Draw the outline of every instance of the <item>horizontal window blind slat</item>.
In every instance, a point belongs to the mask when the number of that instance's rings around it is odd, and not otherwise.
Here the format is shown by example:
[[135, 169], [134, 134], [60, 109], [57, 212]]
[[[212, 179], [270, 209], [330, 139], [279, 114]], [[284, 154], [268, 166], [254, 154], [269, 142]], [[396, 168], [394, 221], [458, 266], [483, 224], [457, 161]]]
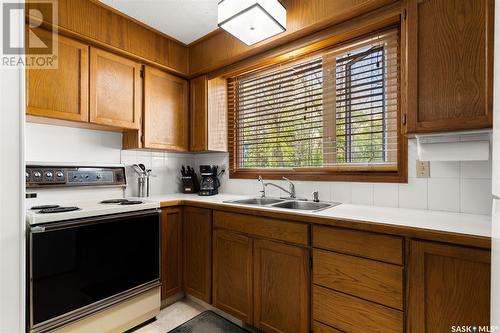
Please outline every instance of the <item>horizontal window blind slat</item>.
[[231, 147], [230, 160], [232, 170], [250, 168], [276, 168], [317, 167], [337, 165], [393, 165], [397, 164], [399, 133], [399, 45], [397, 32], [383, 32], [378, 35], [371, 35], [365, 40], [359, 40], [308, 58], [301, 59], [229, 79], [227, 87], [230, 124], [228, 138]]

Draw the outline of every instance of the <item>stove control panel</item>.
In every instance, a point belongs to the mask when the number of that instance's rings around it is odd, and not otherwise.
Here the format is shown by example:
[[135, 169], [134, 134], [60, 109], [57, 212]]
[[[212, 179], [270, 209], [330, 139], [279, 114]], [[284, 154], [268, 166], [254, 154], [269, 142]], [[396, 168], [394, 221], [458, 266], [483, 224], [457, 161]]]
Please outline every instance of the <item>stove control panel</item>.
[[26, 168], [26, 188], [74, 186], [126, 186], [125, 167], [99, 167], [77, 166], [78, 167], [58, 166], [28, 165]]

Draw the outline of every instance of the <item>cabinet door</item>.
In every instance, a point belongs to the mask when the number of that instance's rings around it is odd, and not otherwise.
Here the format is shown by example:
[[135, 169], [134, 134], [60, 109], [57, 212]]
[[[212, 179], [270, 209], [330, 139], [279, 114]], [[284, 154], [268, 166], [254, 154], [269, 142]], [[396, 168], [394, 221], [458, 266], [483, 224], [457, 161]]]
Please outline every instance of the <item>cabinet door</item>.
[[211, 279], [212, 273], [211, 268], [212, 262], [211, 258], [212, 240], [212, 210], [192, 207], [186, 207], [183, 212], [183, 228], [184, 262], [184, 288], [186, 293], [198, 298], [208, 303], [211, 303]]
[[[27, 113], [32, 115], [55, 118], [64, 120], [88, 122], [89, 118], [88, 103], [88, 45], [76, 41], [62, 36], [58, 36], [58, 67], [55, 69], [27, 69], [26, 74], [26, 82], [27, 92], [26, 96], [27, 108]], [[45, 30], [39, 29], [39, 36], [45, 41], [49, 41], [51, 37], [51, 33]]]
[[144, 148], [165, 149], [179, 151], [188, 151], [189, 112], [188, 107], [188, 84], [186, 80], [174, 76], [153, 68], [146, 67], [145, 71], [144, 92]]
[[264, 240], [254, 240], [254, 326], [266, 332], [283, 332], [290, 333], [309, 332], [309, 257], [307, 249]]
[[435, 332], [449, 332], [453, 325], [467, 326], [472, 325], [489, 325], [490, 301], [490, 251], [441, 244], [421, 241], [412, 241], [410, 250], [409, 267], [409, 307], [408, 312], [409, 328], [408, 332], [412, 333]]
[[214, 233], [213, 248], [213, 305], [227, 313], [232, 315], [246, 323], [252, 323], [253, 304], [252, 299], [252, 263], [252, 240], [245, 236], [227, 231], [223, 230], [216, 230]]
[[493, 0], [409, 0], [407, 11], [408, 65], [408, 133], [415, 133], [483, 128], [492, 126], [492, 106], [493, 16]]
[[167, 208], [162, 210], [161, 219], [161, 283], [162, 281], [161, 296], [162, 300], [182, 291], [182, 216], [180, 208]]
[[140, 75], [141, 69], [141, 65], [133, 61], [111, 53], [92, 47], [90, 51], [90, 121], [93, 123], [127, 129], [140, 129], [140, 121], [142, 100], [141, 81]]
[[199, 77], [192, 79], [190, 83], [190, 96], [191, 100], [190, 111], [191, 112], [190, 119], [190, 151], [196, 152], [208, 150], [208, 104], [207, 100], [208, 90], [208, 85], [207, 76], [204, 75]]

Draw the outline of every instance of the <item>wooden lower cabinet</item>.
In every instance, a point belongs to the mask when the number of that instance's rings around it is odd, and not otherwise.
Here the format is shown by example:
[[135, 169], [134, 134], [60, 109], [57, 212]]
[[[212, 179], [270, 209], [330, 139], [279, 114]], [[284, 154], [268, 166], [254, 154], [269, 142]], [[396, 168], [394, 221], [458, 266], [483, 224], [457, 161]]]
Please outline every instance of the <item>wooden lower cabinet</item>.
[[443, 244], [423, 241], [411, 241], [409, 264], [409, 298], [408, 321], [408, 333], [451, 332], [452, 326], [489, 325], [490, 319], [490, 270], [491, 256], [490, 251]]
[[183, 238], [184, 264], [183, 268], [184, 278], [184, 288], [185, 292], [208, 303], [211, 303], [212, 257], [211, 253], [212, 243], [212, 210], [193, 207], [185, 207], [183, 210]]
[[309, 289], [310, 285], [309, 274], [309, 249], [266, 240], [254, 240], [254, 326], [266, 332], [298, 333], [309, 332]]
[[243, 235], [224, 230], [215, 230], [213, 238], [213, 305], [231, 315], [247, 323], [252, 324], [253, 316], [252, 266], [253, 265], [252, 254], [252, 239]]
[[[404, 332], [404, 316], [403, 312], [371, 302], [323, 287], [314, 285], [313, 288], [313, 313], [314, 320], [327, 324], [343, 332], [358, 333], [364, 333], [368, 332], [375, 333], [400, 333]], [[443, 331], [428, 331], [431, 332], [445, 332]]]
[[182, 291], [182, 209], [175, 207], [177, 208], [166, 208], [162, 210], [161, 217], [161, 281], [162, 285], [161, 292], [161, 298], [162, 300], [174, 295]]

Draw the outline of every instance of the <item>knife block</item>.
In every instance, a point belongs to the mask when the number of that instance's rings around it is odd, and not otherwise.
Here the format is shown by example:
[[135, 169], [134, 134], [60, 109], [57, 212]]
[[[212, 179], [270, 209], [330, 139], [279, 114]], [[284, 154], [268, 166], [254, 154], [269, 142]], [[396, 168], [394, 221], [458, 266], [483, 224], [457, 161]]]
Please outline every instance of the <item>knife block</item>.
[[196, 175], [192, 175], [194, 176], [183, 176], [181, 177], [182, 183], [182, 192], [185, 193], [198, 193], [199, 191], [199, 182]]

